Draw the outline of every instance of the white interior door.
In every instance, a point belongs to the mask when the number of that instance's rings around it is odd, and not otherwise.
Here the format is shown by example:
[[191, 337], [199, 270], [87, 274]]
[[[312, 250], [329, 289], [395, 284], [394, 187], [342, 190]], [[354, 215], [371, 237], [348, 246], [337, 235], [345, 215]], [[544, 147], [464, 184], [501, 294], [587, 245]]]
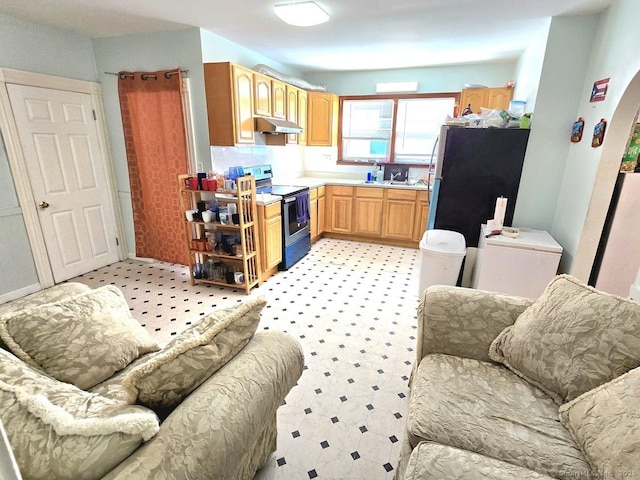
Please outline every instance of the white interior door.
[[8, 84], [7, 87], [34, 197], [50, 263], [56, 283], [115, 262], [119, 260], [114, 212], [109, 200], [108, 190], [91, 98], [89, 94], [20, 85]]

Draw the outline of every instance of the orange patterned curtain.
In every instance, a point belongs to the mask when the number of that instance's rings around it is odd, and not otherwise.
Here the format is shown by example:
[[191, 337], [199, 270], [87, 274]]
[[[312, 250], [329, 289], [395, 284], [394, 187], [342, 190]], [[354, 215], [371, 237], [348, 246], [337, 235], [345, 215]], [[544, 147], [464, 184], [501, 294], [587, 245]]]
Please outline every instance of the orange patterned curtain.
[[186, 245], [177, 189], [177, 175], [188, 171], [188, 160], [180, 69], [172, 70], [149, 72], [119, 72], [118, 86], [130, 182], [134, 220], [136, 256], [151, 258], [172, 263], [188, 264]]

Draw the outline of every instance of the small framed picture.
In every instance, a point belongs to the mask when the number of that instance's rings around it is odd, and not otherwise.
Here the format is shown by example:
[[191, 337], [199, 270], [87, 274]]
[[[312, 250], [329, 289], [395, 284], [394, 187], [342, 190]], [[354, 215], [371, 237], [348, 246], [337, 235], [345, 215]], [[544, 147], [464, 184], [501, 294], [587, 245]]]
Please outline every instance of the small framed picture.
[[573, 125], [571, 135], [571, 142], [576, 143], [580, 142], [582, 138], [584, 126], [584, 121], [582, 117], [580, 117]]
[[606, 123], [605, 119], [601, 119], [599, 123], [597, 123], [594, 129], [593, 137], [591, 146], [595, 148], [601, 146], [604, 138], [606, 127]]

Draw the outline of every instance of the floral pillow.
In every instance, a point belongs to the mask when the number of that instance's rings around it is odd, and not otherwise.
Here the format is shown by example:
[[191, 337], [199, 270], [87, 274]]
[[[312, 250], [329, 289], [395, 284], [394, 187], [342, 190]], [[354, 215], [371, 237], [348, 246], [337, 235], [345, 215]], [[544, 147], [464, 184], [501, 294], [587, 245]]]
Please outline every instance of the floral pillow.
[[0, 316], [0, 338], [15, 355], [31, 366], [63, 382], [71, 383], [84, 390], [88, 389], [110, 377], [140, 356], [149, 352], [159, 350], [159, 346], [145, 329], [132, 317], [125, 299], [119, 289], [111, 285], [68, 297], [57, 301], [20, 310]]
[[492, 360], [502, 363], [515, 373], [548, 393], [559, 404], [569, 401], [590, 390], [623, 374], [640, 365], [640, 303], [599, 291], [568, 275], [561, 275], [553, 279], [539, 298], [519, 316], [514, 324], [501, 332], [491, 345], [489, 354]]
[[139, 403], [155, 408], [170, 408], [176, 405], [239, 352], [249, 341], [257, 329], [261, 311], [266, 304], [265, 297], [258, 297], [233, 307], [216, 311], [204, 317], [196, 324], [181, 333], [159, 352], [149, 356], [127, 371], [122, 380], [122, 386], [131, 398], [136, 398]]
[[58, 381], [30, 367], [9, 352], [0, 349], [0, 417], [22, 474], [24, 478], [47, 480], [57, 478], [96, 480], [101, 478], [159, 431], [158, 418], [152, 411], [140, 406], [122, 405], [95, 394], [85, 392], [72, 385]]
[[602, 472], [615, 472], [615, 476], [637, 476], [640, 465], [640, 369], [636, 368], [610, 382], [588, 392], [560, 407], [559, 414], [562, 424], [567, 428], [595, 471]]

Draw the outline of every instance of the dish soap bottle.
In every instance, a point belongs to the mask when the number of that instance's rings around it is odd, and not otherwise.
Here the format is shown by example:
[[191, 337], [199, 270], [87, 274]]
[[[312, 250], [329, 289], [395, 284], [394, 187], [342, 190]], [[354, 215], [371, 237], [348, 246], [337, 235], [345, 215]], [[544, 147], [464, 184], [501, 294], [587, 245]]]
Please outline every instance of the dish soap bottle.
[[383, 182], [383, 178], [384, 176], [383, 172], [382, 167], [380, 164], [378, 167], [378, 170], [376, 174], [376, 182], [381, 183]]

